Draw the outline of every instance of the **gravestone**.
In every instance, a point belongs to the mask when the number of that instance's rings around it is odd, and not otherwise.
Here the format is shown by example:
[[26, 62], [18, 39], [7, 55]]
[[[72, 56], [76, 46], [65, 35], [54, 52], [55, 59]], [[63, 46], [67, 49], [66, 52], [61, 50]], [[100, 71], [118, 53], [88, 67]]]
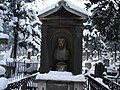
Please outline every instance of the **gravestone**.
[[41, 27], [42, 32], [42, 36], [41, 55], [41, 62], [40, 73], [47, 73], [52, 70], [53, 71], [67, 71], [71, 72], [75, 75], [82, 73], [82, 42], [83, 24], [83, 20], [87, 18], [87, 15], [83, 12], [78, 11], [73, 5], [63, 0], [61, 0], [58, 4], [58, 6], [49, 8], [48, 11], [44, 11], [43, 13], [38, 16], [40, 20], [41, 22], [42, 20], [42, 29]]
[[[42, 33], [41, 52], [40, 72], [40, 74], [38, 74], [36, 79], [38, 83], [38, 89], [41, 90], [83, 90], [83, 88], [85, 83], [84, 79], [82, 82], [81, 76], [77, 77], [79, 76], [77, 75], [82, 73], [82, 42], [83, 24], [83, 20], [87, 18], [87, 15], [83, 12], [78, 11], [78, 9], [76, 9], [72, 3], [69, 3], [68, 0], [60, 0], [60, 2], [54, 7], [52, 6], [47, 9], [43, 13], [38, 16], [40, 20], [41, 22], [42, 20], [42, 27], [41, 29]], [[51, 76], [51, 71], [53, 71], [52, 74]], [[69, 72], [68, 74], [66, 73]]]
[[99, 62], [95, 64], [95, 74], [94, 72], [95, 76], [96, 77], [102, 78], [103, 77], [103, 73], [105, 70], [105, 68], [102, 62]]

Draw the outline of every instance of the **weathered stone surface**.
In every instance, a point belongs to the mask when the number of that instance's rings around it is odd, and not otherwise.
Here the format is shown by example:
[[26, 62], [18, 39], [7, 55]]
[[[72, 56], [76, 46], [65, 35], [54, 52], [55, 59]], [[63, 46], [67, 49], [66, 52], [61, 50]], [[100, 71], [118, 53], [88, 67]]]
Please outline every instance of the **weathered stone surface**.
[[80, 83], [71, 82], [59, 81], [39, 81], [38, 84], [38, 90], [84, 90], [84, 86], [86, 84], [82, 82]]

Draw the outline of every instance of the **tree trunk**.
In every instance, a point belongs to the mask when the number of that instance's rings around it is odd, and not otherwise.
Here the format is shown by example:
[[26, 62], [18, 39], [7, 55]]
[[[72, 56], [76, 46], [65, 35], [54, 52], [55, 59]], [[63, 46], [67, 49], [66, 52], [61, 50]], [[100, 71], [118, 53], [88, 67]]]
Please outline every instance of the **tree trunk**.
[[115, 62], [117, 62], [117, 58], [116, 60], [117, 54], [117, 45], [118, 44], [114, 43], [115, 47]]
[[17, 41], [18, 35], [18, 33], [15, 27], [14, 30], [14, 41], [13, 54], [13, 58], [16, 59], [17, 57], [17, 45], [18, 39]]
[[[87, 36], [87, 40], [86, 42], [87, 44], [86, 45], [88, 50], [88, 35]], [[87, 57], [87, 62], [88, 60], [88, 51], [87, 49], [86, 51]]]
[[98, 50], [98, 59], [99, 61], [100, 54], [100, 50]]

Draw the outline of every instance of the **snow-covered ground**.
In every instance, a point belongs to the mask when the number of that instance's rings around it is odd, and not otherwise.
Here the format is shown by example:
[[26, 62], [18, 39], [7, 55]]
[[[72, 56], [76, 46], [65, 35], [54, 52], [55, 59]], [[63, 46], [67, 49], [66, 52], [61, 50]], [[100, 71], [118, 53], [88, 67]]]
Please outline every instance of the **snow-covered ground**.
[[0, 79], [0, 90], [4, 90], [6, 87], [7, 89], [8, 81], [6, 78], [2, 77]]

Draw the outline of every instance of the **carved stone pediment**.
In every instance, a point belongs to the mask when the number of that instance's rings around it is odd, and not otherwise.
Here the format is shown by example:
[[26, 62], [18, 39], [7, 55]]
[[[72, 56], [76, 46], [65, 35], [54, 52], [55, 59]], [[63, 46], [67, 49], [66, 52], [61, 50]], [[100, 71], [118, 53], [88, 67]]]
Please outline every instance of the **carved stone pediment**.
[[[59, 5], [57, 5], [53, 8], [52, 8], [48, 11], [44, 12], [38, 16], [40, 19], [41, 20], [48, 19], [52, 18], [51, 19], [61, 18], [59, 17], [63, 18], [61, 17], [66, 18], [64, 17], [70, 18], [72, 14], [72, 18], [75, 18], [76, 17], [80, 19], [84, 19], [88, 16], [85, 14], [81, 11], [81, 12], [77, 10], [79, 9], [74, 9], [76, 8], [78, 8], [73, 5], [66, 4], [68, 3], [63, 0], [62, 0], [57, 4]], [[72, 8], [73, 6], [74, 8]]]

